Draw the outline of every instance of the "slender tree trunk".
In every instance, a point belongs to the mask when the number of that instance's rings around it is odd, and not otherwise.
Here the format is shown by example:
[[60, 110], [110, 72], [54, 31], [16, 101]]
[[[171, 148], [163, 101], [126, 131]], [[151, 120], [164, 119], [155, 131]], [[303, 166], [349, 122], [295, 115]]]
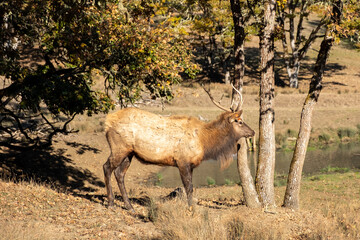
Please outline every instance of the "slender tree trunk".
[[322, 84], [323, 74], [326, 63], [331, 47], [333, 43], [333, 38], [325, 38], [321, 44], [321, 48], [319, 52], [310, 86], [309, 92], [304, 103], [301, 115], [299, 134], [296, 142], [294, 154], [291, 163], [283, 206], [296, 209], [299, 207], [299, 200], [300, 186], [303, 166], [311, 131], [311, 123], [312, 115], [314, 107], [318, 100], [318, 98], [322, 88]]
[[256, 189], [259, 195], [260, 200], [263, 206], [275, 206], [274, 193], [274, 179], [275, 157], [275, 128], [274, 123], [275, 119], [274, 104], [274, 54], [274, 38], [275, 12], [276, 0], [267, 0], [264, 4], [264, 26], [260, 35], [261, 61], [260, 101], [259, 139], [259, 151], [258, 164], [256, 176]]
[[[243, 82], [244, 77], [245, 73], [245, 60], [244, 47], [246, 35], [243, 17], [241, 11], [240, 0], [230, 0], [233, 17], [235, 35], [234, 38], [235, 68], [233, 84], [235, 88], [242, 92]], [[239, 94], [233, 90], [232, 94], [232, 98], [231, 109], [235, 111], [239, 110], [241, 106], [241, 100]]]
[[[245, 68], [245, 60], [244, 47], [245, 39], [246, 35], [244, 27], [243, 18], [241, 14], [241, 8], [239, 0], [231, 0], [231, 7], [232, 11], [235, 30], [234, 48], [235, 56], [235, 76], [233, 80], [233, 85], [242, 93], [243, 82], [244, 78]], [[248, 164], [246, 138], [241, 138], [238, 143], [237, 160], [238, 171], [240, 176], [241, 184], [245, 201], [248, 207], [260, 207], [261, 205], [257, 194], [252, 176]], [[242, 106], [242, 100], [237, 92], [233, 89], [232, 96], [232, 100], [231, 109], [238, 111]]]
[[291, 65], [287, 65], [287, 71], [290, 82], [290, 87], [293, 88], [298, 88], [298, 78], [300, 66], [300, 61], [299, 63], [298, 59], [294, 59], [290, 60], [294, 62], [295, 63], [290, 66]]
[[251, 208], [257, 208], [261, 206], [261, 204], [258, 197], [254, 183], [253, 177], [252, 177], [248, 163], [247, 152], [247, 147], [246, 140], [245, 138], [241, 138], [238, 143], [237, 161], [237, 165], [244, 197], [246, 205]]
[[[323, 74], [330, 51], [334, 41], [333, 37], [329, 37], [328, 30], [321, 44], [314, 70], [313, 76], [310, 83], [309, 92], [305, 101], [304, 104], [301, 116], [299, 134], [297, 140], [293, 157], [291, 162], [283, 206], [286, 207], [295, 209], [299, 208], [299, 199], [301, 180], [303, 166], [311, 130], [311, 120], [314, 107], [318, 100], [322, 87]], [[333, 6], [332, 22], [336, 24], [340, 23], [342, 8], [342, 0], [336, 0]]]

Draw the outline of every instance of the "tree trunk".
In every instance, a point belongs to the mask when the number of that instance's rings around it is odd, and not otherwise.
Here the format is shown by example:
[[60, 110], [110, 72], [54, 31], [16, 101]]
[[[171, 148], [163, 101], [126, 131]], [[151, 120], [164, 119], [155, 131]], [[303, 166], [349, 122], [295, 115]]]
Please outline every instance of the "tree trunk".
[[[313, 109], [318, 100], [322, 87], [323, 74], [330, 51], [334, 41], [333, 37], [329, 33], [329, 28], [321, 44], [314, 70], [313, 76], [310, 83], [309, 92], [304, 104], [301, 116], [299, 133], [295, 147], [294, 155], [291, 162], [286, 190], [284, 200], [283, 207], [286, 207], [295, 209], [299, 208], [299, 198], [301, 181], [302, 171], [311, 130], [311, 122]], [[342, 12], [342, 0], [338, 0], [334, 2], [333, 7], [332, 21], [335, 25], [340, 23]], [[336, 27], [332, 30], [336, 32]]]
[[275, 122], [274, 101], [274, 39], [275, 11], [276, 1], [272, 0], [267, 0], [264, 4], [264, 25], [260, 37], [261, 59], [261, 70], [260, 93], [260, 109], [259, 132], [259, 151], [258, 164], [256, 176], [256, 189], [259, 195], [260, 200], [263, 206], [275, 206], [274, 193], [274, 179], [275, 157], [275, 131], [274, 120]]
[[290, 87], [293, 88], [298, 88], [298, 78], [300, 66], [300, 61], [299, 63], [298, 59], [295, 59], [291, 60], [295, 62], [296, 63], [291, 66], [288, 65], [287, 68], [287, 72], [290, 82]]
[[[235, 56], [235, 76], [233, 80], [233, 86], [237, 89], [242, 93], [243, 82], [244, 78], [245, 68], [245, 61], [244, 46], [246, 34], [244, 28], [243, 17], [241, 14], [241, 8], [239, 0], [231, 0], [231, 7], [232, 11], [235, 30], [234, 48]], [[237, 165], [244, 197], [246, 205], [249, 207], [260, 207], [261, 205], [259, 201], [252, 176], [248, 164], [246, 138], [241, 138], [238, 143], [237, 160]], [[236, 111], [240, 109], [242, 104], [242, 100], [237, 92], [233, 88], [232, 96], [232, 100], [231, 109]]]
[[322, 84], [323, 74], [327, 59], [329, 55], [330, 50], [333, 44], [333, 38], [326, 37], [322, 42], [316, 63], [313, 76], [311, 81], [308, 95], [304, 103], [302, 112], [301, 116], [299, 134], [296, 142], [294, 154], [291, 163], [283, 206], [295, 209], [299, 208], [299, 197], [302, 171], [306, 153], [311, 131], [311, 122], [313, 110], [315, 105], [317, 101], [322, 88]]
[[[245, 74], [245, 60], [244, 47], [246, 35], [245, 31], [245, 27], [243, 22], [244, 20], [241, 11], [241, 6], [239, 0], [230, 0], [233, 17], [235, 35], [234, 33], [234, 41], [235, 65], [235, 70], [233, 83], [235, 88], [242, 92], [243, 83], [243, 79]], [[232, 93], [232, 97], [231, 110], [238, 111], [241, 107], [241, 100], [239, 94], [233, 90]]]
[[239, 174], [244, 197], [246, 206], [250, 207], [251, 208], [257, 208], [261, 206], [255, 187], [253, 177], [252, 177], [248, 163], [247, 152], [247, 148], [246, 139], [242, 137], [239, 141], [237, 156], [237, 165]]

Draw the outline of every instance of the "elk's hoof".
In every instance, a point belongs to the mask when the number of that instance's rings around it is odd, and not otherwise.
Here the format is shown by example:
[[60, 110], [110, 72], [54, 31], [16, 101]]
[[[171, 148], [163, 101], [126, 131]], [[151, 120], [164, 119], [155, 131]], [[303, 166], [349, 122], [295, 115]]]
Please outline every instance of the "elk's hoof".
[[114, 202], [112, 200], [110, 203], [109, 201], [107, 207], [110, 208], [114, 208], [115, 206]]
[[135, 213], [135, 212], [134, 208], [130, 205], [125, 205], [126, 210], [130, 212], [131, 213]]

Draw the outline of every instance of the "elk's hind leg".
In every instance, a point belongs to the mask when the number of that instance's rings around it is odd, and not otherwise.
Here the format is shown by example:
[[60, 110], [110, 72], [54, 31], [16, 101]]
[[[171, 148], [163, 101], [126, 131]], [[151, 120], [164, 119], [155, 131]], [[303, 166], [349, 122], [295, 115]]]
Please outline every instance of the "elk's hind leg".
[[128, 159], [128, 153], [118, 154], [119, 153], [114, 153], [112, 152], [106, 163], [103, 166], [105, 180], [105, 184], [107, 192], [108, 201], [109, 206], [113, 206], [114, 204], [114, 197], [111, 184], [111, 176], [114, 169], [119, 168], [119, 167], [122, 163]]
[[108, 201], [109, 206], [113, 206], [114, 204], [114, 197], [111, 184], [111, 175], [114, 169], [111, 165], [112, 156], [111, 154], [107, 161], [103, 166], [104, 176], [105, 180], [105, 184], [107, 193]]
[[129, 167], [131, 163], [132, 157], [132, 155], [130, 155], [126, 158], [125, 158], [115, 170], [115, 176], [121, 193], [126, 209], [130, 210], [133, 212], [135, 212], [132, 206], [128, 197], [127, 192], [125, 186], [124, 179], [126, 172]]

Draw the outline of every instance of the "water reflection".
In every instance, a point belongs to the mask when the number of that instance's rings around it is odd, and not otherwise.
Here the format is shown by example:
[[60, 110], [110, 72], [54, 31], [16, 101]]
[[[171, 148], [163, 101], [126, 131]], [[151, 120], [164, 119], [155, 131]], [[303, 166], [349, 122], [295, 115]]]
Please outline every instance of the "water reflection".
[[[334, 167], [356, 169], [360, 169], [360, 143], [351, 143], [347, 144], [333, 145], [322, 149], [308, 150], [304, 164], [303, 173], [309, 175], [320, 172], [320, 170], [329, 166]], [[202, 163], [199, 167], [194, 170], [193, 181], [194, 186], [208, 186], [207, 178], [210, 178], [214, 179], [217, 185], [222, 185], [227, 183], [225, 182], [239, 182], [239, 178], [238, 174], [236, 161], [233, 162], [228, 169], [221, 171], [218, 161], [211, 160]], [[160, 186], [171, 187], [176, 187], [182, 185], [178, 170], [177, 168], [167, 167], [160, 172], [163, 178]], [[276, 163], [275, 170], [277, 174], [287, 174], [289, 169], [290, 164], [293, 153], [292, 151], [287, 152], [281, 151], [277, 151], [276, 156]], [[256, 160], [254, 153], [249, 153], [248, 156], [249, 164], [254, 177]]]

